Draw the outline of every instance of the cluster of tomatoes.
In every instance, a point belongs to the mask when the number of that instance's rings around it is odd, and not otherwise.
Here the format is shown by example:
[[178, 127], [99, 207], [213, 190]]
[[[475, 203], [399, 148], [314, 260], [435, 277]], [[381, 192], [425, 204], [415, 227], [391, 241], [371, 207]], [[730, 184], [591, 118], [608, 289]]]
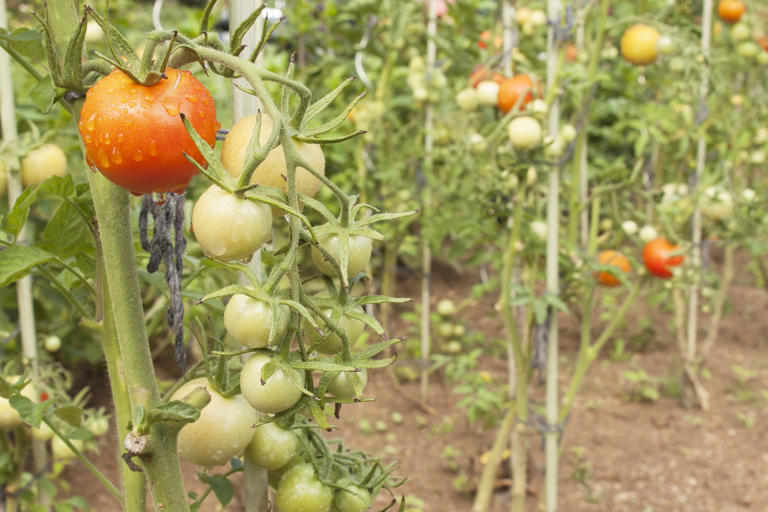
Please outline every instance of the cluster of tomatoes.
[[[224, 312], [224, 329], [249, 354], [239, 374], [239, 394], [226, 393], [215, 380], [202, 377], [188, 381], [170, 399], [181, 400], [199, 387], [204, 387], [212, 397], [196, 421], [182, 427], [178, 439], [179, 457], [205, 467], [220, 465], [244, 454], [256, 467], [267, 469], [277, 490], [276, 504], [281, 511], [314, 510], [363, 511], [371, 505], [370, 491], [349, 478], [349, 471], [325, 472], [327, 478], [337, 482], [334, 488], [321, 481], [313, 463], [306, 420], [302, 416], [290, 414], [307, 391], [308, 372], [293, 368], [286, 351], [271, 350], [290, 344], [293, 332], [288, 333], [291, 311], [287, 298], [254, 285], [245, 292], [231, 295]], [[208, 164], [183, 125], [182, 114], [208, 146], [213, 146], [219, 126], [211, 93], [188, 71], [166, 69], [165, 77], [152, 87], [136, 84], [123, 72], [116, 69], [88, 90], [79, 125], [89, 165], [114, 183], [134, 194], [182, 192], [200, 167]], [[273, 217], [287, 214], [276, 201], [269, 204], [212, 184], [196, 201], [192, 215], [192, 230], [205, 256], [223, 261], [247, 260], [271, 238]], [[314, 228], [318, 243], [312, 247], [311, 258], [320, 272], [335, 278], [340, 270], [348, 277], [364, 271], [371, 258], [372, 238], [330, 223]], [[329, 298], [316, 299], [323, 308], [311, 317], [322, 327], [321, 313], [336, 326], [321, 331], [305, 318], [303, 328], [310, 353], [336, 355], [342, 350], [341, 330], [353, 344], [364, 331], [363, 308], [351, 300], [340, 304]], [[275, 123], [267, 114], [243, 117], [230, 130], [222, 146], [221, 166], [235, 179], [249, 163], [248, 151], [253, 138], [261, 145], [268, 144]], [[283, 147], [277, 144], [255, 168], [250, 183], [287, 193], [287, 163]], [[368, 378], [365, 370], [335, 372], [323, 387], [325, 397], [352, 401], [360, 399]], [[326, 161], [319, 145], [292, 141], [301, 159], [315, 171], [324, 174]], [[316, 175], [297, 166], [295, 183], [300, 197], [311, 198], [323, 185]], [[277, 420], [272, 416], [292, 409]]]
[[[643, 247], [642, 256], [644, 264], [649, 273], [659, 278], [668, 279], [674, 275], [673, 270], [684, 262], [684, 255], [681, 247], [673, 244], [663, 237], [658, 237], [647, 242]], [[600, 285], [608, 287], [616, 287], [622, 283], [618, 276], [630, 274], [631, 266], [628, 258], [620, 252], [615, 250], [603, 250], [597, 256], [597, 263], [602, 266], [606, 266], [610, 268], [595, 273], [595, 277]]]

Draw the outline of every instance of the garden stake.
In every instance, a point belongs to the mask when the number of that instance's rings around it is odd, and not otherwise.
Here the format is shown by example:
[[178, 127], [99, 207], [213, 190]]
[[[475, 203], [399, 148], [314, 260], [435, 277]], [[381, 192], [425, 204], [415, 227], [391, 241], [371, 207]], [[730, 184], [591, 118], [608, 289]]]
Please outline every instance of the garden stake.
[[[34, 396], [39, 397], [37, 389], [39, 378], [39, 370], [37, 348], [37, 336], [33, 305], [32, 288], [32, 276], [26, 276], [18, 281], [16, 285], [20, 335], [23, 355], [28, 359], [31, 371], [31, 385], [34, 390]], [[3, 137], [3, 144], [17, 139], [16, 113], [9, 55], [4, 51], [0, 51], [0, 126]], [[40, 472], [49, 465], [45, 442], [37, 439], [33, 439], [32, 446], [35, 472]], [[8, 201], [10, 210], [22, 191], [20, 172], [7, 172]], [[50, 497], [38, 486], [37, 493], [41, 500], [40, 504], [46, 512], [50, 510]], [[7, 29], [7, 13], [5, 0], [0, 0], [0, 28]], [[18, 234], [18, 239], [24, 241], [29, 237], [26, 227]]]

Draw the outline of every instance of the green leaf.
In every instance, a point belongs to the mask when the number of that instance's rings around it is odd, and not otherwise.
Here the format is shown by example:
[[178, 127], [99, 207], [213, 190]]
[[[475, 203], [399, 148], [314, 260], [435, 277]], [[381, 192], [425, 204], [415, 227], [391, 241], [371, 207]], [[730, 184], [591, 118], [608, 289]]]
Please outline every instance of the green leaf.
[[20, 233], [25, 223], [32, 205], [36, 198], [37, 188], [28, 186], [16, 200], [13, 207], [6, 217], [3, 228], [7, 232], [11, 234], [15, 237]]
[[74, 440], [88, 440], [93, 438], [93, 433], [85, 428], [78, 428], [67, 435], [68, 438]]
[[225, 506], [231, 501], [234, 495], [234, 488], [231, 482], [227, 478], [222, 475], [211, 475], [199, 472], [198, 477], [201, 481], [209, 485], [213, 491], [220, 503]]
[[83, 410], [79, 407], [72, 405], [70, 406], [63, 406], [58, 408], [54, 410], [54, 414], [60, 418], [74, 427], [78, 429], [81, 425]]
[[354, 365], [341, 364], [326, 360], [314, 359], [316, 360], [292, 362], [291, 367], [304, 370], [311, 370], [324, 372], [337, 371], [353, 371], [359, 368], [356, 364]]
[[330, 429], [330, 426], [324, 413], [323, 410], [317, 402], [313, 400], [309, 402], [309, 408], [312, 415], [314, 419], [318, 426], [324, 429]]
[[20, 28], [9, 34], [5, 29], [0, 29], [0, 39], [2, 39], [11, 42], [23, 42], [38, 41], [42, 40], [42, 35], [36, 31], [25, 28]]
[[53, 254], [35, 247], [21, 246], [13, 246], [0, 251], [0, 287], [6, 286], [14, 282], [28, 274], [36, 266], [52, 261], [57, 260]]
[[83, 246], [90, 241], [91, 232], [86, 225], [82, 217], [74, 206], [67, 202], [63, 202], [50, 219], [43, 232], [44, 247], [62, 258], [74, 256], [83, 251]]
[[38, 82], [30, 91], [29, 95], [32, 102], [39, 111], [46, 114], [50, 111], [55, 101], [56, 91], [51, 75], [47, 75]]
[[21, 418], [25, 423], [32, 425], [36, 427], [39, 426], [45, 411], [50, 405], [48, 402], [44, 402], [36, 404], [27, 398], [19, 394], [15, 394], [9, 399], [9, 403], [14, 409], [18, 411]]
[[373, 295], [367, 296], [361, 298], [356, 301], [359, 304], [364, 305], [371, 304], [394, 303], [407, 303], [413, 300], [410, 298], [399, 298], [391, 297], [380, 295]]
[[150, 410], [149, 415], [151, 421], [161, 421], [179, 423], [190, 423], [196, 421], [200, 415], [200, 409], [194, 406], [178, 400], [174, 400]]

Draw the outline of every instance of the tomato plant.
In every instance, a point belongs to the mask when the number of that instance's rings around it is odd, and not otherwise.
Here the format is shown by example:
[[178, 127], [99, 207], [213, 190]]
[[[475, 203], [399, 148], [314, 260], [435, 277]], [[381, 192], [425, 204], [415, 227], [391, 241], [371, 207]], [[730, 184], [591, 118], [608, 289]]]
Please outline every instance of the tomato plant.
[[166, 76], [154, 85], [144, 86], [136, 83], [124, 72], [116, 69], [89, 88], [82, 106], [78, 127], [82, 138], [88, 164], [111, 181], [137, 195], [149, 193], [182, 192], [198, 169], [184, 156], [185, 152], [199, 163], [204, 163], [202, 156], [185, 129], [179, 115], [184, 114], [208, 145], [213, 145], [219, 125], [214, 102], [210, 92], [188, 71], [169, 68], [165, 72]]
[[649, 272], [654, 275], [666, 279], [672, 277], [672, 268], [676, 267], [682, 264], [684, 260], [684, 255], [680, 254], [681, 250], [679, 246], [671, 244], [666, 238], [660, 237], [647, 242], [643, 248], [642, 255], [644, 263]]

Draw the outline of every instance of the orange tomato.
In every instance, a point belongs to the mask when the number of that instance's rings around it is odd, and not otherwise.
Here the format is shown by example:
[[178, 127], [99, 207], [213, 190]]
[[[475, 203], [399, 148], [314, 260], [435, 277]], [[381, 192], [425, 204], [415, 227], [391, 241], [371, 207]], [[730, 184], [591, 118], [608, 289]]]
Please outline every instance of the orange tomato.
[[472, 71], [469, 77], [471, 87], [476, 88], [479, 83], [485, 80], [491, 80], [499, 84], [508, 79], [504, 76], [494, 72], [482, 64], [478, 64]]
[[570, 62], [574, 62], [577, 60], [579, 52], [577, 47], [574, 44], [570, 43], [566, 46], [565, 52], [565, 56], [566, 60]]
[[678, 254], [681, 249], [680, 247], [671, 243], [664, 236], [650, 241], [644, 247], [642, 253], [644, 263], [649, 272], [655, 276], [667, 279], [673, 276], [672, 268], [681, 265], [684, 260], [684, 255]]
[[534, 90], [537, 90], [540, 97], [541, 89], [539, 84], [526, 74], [521, 74], [508, 79], [500, 83], [498, 95], [498, 106], [501, 111], [505, 113], [509, 112], [515, 105], [520, 97], [523, 96], [520, 106], [521, 111], [534, 97]]
[[[600, 252], [597, 256], [598, 263], [602, 265], [609, 265], [617, 269], [616, 273], [621, 272], [628, 275], [630, 271], [630, 264], [628, 259], [620, 252], [613, 250], [606, 250]], [[598, 283], [607, 287], [615, 287], [622, 284], [617, 276], [606, 271], [595, 272]]]
[[757, 39], [757, 43], [767, 52], [768, 52], [768, 35], [764, 35]]
[[[487, 49], [488, 44], [491, 40], [492, 36], [490, 30], [485, 30], [480, 33], [480, 38], [477, 43], [478, 47], [482, 49]], [[493, 37], [494, 48], [497, 50], [501, 49], [503, 42], [502, 36], [498, 36]]]
[[734, 23], [738, 22], [746, 11], [746, 5], [744, 1], [740, 0], [720, 0], [717, 7], [717, 11], [720, 18], [727, 23]]

